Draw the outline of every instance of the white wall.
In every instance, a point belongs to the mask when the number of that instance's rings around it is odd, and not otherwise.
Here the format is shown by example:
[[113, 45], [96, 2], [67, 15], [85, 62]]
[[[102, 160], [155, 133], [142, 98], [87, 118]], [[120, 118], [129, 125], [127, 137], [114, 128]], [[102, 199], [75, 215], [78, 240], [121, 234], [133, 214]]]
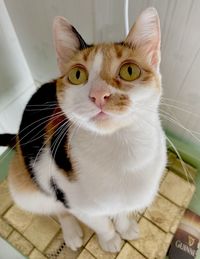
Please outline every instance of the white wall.
[[5, 2], [21, 45], [32, 73], [34, 80], [41, 82], [47, 81], [57, 76], [58, 74], [56, 63], [55, 55], [52, 42], [52, 22], [55, 16], [59, 15], [67, 17], [79, 30], [83, 32], [84, 37], [91, 43], [93, 40], [93, 26], [94, 22], [93, 11], [93, 0], [83, 0], [85, 1], [75, 0], [71, 1], [61, 0], [57, 1], [53, 0], [33, 0], [35, 1], [27, 0], [5, 0]]
[[[158, 11], [161, 20], [162, 42], [162, 56], [161, 69], [163, 81], [164, 94], [163, 97], [172, 99], [172, 101], [163, 98], [165, 105], [161, 106], [161, 110], [169, 113], [178, 123], [171, 123], [169, 119], [166, 118], [166, 114], [161, 118], [165, 118], [164, 124], [167, 128], [171, 129], [174, 133], [191, 141], [200, 144], [188, 131], [192, 131], [200, 133], [200, 49], [200, 0], [144, 0], [130, 0], [129, 20], [131, 25], [140, 12], [148, 6], [154, 6]], [[167, 107], [166, 104], [178, 106], [178, 109], [174, 107]], [[183, 129], [185, 126], [188, 130]], [[196, 137], [200, 137], [197, 133]]]
[[[23, 109], [25, 104], [35, 88], [32, 77], [23, 54], [16, 35], [11, 22], [3, 1], [0, 0], [0, 133], [7, 132], [17, 132]], [[0, 153], [5, 149], [0, 148]]]
[[[115, 40], [121, 40], [124, 36], [124, 22], [123, 1], [121, 0], [52, 0], [4, 0], [24, 53], [32, 74], [35, 81], [42, 82], [52, 79], [57, 75], [56, 61], [52, 43], [52, 36], [51, 27], [54, 16], [58, 15], [62, 15], [68, 18], [88, 42], [96, 41]], [[184, 125], [191, 130], [200, 131], [200, 93], [199, 89], [200, 59], [200, 1], [198, 0], [129, 0], [130, 4], [129, 13], [129, 20], [131, 24], [143, 9], [149, 6], [155, 6], [160, 14], [162, 33], [162, 60], [161, 69], [163, 76], [164, 98], [171, 98], [177, 102], [172, 101], [171, 104], [176, 105], [182, 109], [190, 110], [191, 113], [181, 111], [171, 108], [172, 116], [175, 116]], [[171, 125], [166, 119], [164, 124], [180, 135], [192, 140], [191, 136], [179, 127]], [[161, 108], [166, 111], [166, 105]], [[198, 117], [193, 113], [199, 113]], [[169, 99], [164, 101], [169, 103]]]

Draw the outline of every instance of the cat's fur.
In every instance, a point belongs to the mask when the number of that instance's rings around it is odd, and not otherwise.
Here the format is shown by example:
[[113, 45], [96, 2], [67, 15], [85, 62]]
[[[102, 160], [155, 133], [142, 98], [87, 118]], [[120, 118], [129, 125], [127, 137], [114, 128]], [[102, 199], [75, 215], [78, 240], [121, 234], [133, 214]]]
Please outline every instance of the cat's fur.
[[[59, 66], [62, 76], [53, 82], [43, 85], [33, 96], [27, 105], [24, 112], [19, 132], [16, 138], [16, 153], [10, 166], [9, 179], [10, 190], [13, 198], [20, 207], [31, 212], [46, 214], [56, 214], [60, 220], [66, 245], [75, 250], [82, 245], [82, 232], [76, 218], [85, 223], [97, 233], [101, 247], [106, 251], [115, 252], [119, 251], [121, 247], [121, 238], [130, 240], [138, 237], [138, 228], [136, 222], [129, 217], [129, 213], [141, 210], [150, 205], [156, 195], [161, 177], [166, 163], [166, 150], [165, 139], [160, 122], [158, 109], [161, 93], [161, 76], [159, 71], [160, 57], [160, 28], [158, 15], [154, 8], [148, 8], [139, 17], [124, 42], [111, 44], [87, 45], [75, 29], [63, 17], [56, 17], [54, 24], [54, 38]], [[128, 82], [119, 78], [119, 68], [126, 60], [133, 62], [141, 68], [141, 76], [134, 81]], [[72, 85], [68, 80], [69, 70], [77, 64], [81, 65], [87, 69], [89, 77], [85, 85]], [[105, 113], [100, 114], [102, 109]]]

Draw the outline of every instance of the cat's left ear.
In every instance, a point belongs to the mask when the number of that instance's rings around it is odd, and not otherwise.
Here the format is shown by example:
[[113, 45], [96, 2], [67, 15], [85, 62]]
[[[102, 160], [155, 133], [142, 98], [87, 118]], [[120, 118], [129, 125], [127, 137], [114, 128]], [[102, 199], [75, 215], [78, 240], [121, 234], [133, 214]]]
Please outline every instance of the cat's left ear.
[[143, 11], [136, 21], [136, 22], [131, 29], [125, 41], [129, 46], [135, 48], [135, 49], [140, 48], [146, 57], [148, 58], [148, 62], [157, 70], [159, 70], [160, 60], [160, 44], [161, 40], [160, 27], [160, 22], [158, 14], [155, 8], [151, 7]]
[[53, 37], [55, 49], [56, 49], [57, 59], [58, 64], [61, 74], [63, 74], [66, 72], [65, 69], [66, 65], [72, 57], [77, 51], [88, 47], [88, 46], [81, 36], [73, 26], [63, 17], [58, 16], [54, 18], [53, 29]]

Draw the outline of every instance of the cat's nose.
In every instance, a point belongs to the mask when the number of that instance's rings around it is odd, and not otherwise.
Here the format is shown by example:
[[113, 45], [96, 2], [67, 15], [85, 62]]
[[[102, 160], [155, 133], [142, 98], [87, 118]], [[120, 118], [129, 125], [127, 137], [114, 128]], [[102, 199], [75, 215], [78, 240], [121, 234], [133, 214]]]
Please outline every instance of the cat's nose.
[[92, 89], [90, 92], [89, 97], [91, 101], [95, 103], [97, 107], [102, 108], [106, 103], [110, 97], [111, 93], [108, 91], [104, 89]]

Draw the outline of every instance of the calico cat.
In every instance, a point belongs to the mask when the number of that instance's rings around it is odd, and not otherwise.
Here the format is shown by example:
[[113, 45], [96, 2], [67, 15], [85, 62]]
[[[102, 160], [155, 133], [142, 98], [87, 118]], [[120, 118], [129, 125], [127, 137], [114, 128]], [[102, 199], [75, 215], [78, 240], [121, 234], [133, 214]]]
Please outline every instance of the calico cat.
[[88, 45], [72, 25], [62, 17], [56, 17], [53, 26], [55, 48], [61, 75], [58, 79], [42, 85], [29, 101], [24, 111], [19, 131], [16, 136], [9, 134], [1, 135], [0, 143], [11, 145], [16, 140], [16, 152], [11, 164], [8, 178], [10, 191], [14, 200], [21, 208], [34, 213], [57, 215], [63, 230], [63, 234], [66, 245], [75, 250], [82, 246], [82, 232], [77, 219], [83, 222], [96, 232], [100, 245], [105, 251], [118, 252], [121, 247], [121, 239], [131, 240], [139, 238], [139, 231], [136, 221], [130, 217], [130, 213], [144, 209], [151, 204], [157, 192], [160, 180], [166, 164], [166, 147], [165, 138], [160, 122], [158, 108], [162, 92], [161, 83], [161, 75], [159, 71], [160, 59], [160, 26], [158, 14], [154, 8], [148, 8], [141, 14], [123, 42], [106, 44]]

